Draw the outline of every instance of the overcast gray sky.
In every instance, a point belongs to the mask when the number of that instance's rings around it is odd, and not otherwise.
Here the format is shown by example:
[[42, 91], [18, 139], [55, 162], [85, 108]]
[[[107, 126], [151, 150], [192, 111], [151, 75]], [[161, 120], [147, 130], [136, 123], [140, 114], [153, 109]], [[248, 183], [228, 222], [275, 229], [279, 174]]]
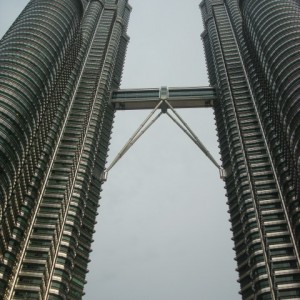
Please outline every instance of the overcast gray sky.
[[[166, 117], [162, 116], [158, 121], [110, 172], [108, 181], [104, 186], [89, 269], [87, 280], [85, 300], [101, 299], [106, 300], [214, 300], [220, 299], [239, 300], [236, 268], [227, 211], [224, 184], [219, 178], [218, 171], [191, 141]], [[196, 86], [208, 84], [206, 68], [200, 34], [203, 30], [201, 16], [198, 6], [200, 0], [130, 0], [133, 7], [129, 29], [131, 40], [129, 45], [122, 84], [123, 88], [135, 88], [169, 86]], [[210, 108], [179, 111], [215, 157], [219, 158], [213, 112]], [[110, 162], [149, 112], [136, 112], [117, 112], [114, 127], [109, 161]], [[4, 33], [28, 1], [22, 0], [0, 0], [0, 37]]]

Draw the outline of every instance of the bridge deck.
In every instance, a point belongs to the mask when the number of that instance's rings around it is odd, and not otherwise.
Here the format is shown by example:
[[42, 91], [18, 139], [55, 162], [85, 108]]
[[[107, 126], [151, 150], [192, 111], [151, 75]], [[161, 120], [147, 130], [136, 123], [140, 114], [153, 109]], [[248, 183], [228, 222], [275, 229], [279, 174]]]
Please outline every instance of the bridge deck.
[[[162, 98], [161, 92], [164, 88], [158, 89], [123, 89], [115, 91], [112, 94], [111, 103], [113, 103], [116, 110], [129, 110], [150, 109], [154, 109], [159, 102]], [[164, 99], [167, 99], [170, 104], [175, 108], [188, 108], [211, 107], [213, 106], [213, 103], [216, 98], [216, 93], [214, 88], [208, 87], [186, 87], [182, 88], [171, 88], [167, 89], [167, 94]]]

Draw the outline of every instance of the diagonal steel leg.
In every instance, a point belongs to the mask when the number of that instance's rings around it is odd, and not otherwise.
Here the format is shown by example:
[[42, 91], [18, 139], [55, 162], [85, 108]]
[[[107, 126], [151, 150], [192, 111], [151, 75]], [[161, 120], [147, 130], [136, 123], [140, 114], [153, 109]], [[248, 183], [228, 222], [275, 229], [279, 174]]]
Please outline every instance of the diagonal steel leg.
[[[211, 161], [218, 169], [222, 169], [221, 167], [202, 143], [196, 135], [188, 125], [176, 111], [170, 104], [166, 99], [165, 102], [177, 118], [180, 120], [181, 124], [172, 117], [171, 116], [169, 113], [167, 113], [170, 118], [187, 134], [196, 144], [202, 151]], [[182, 126], [183, 124], [184, 126], [184, 127]]]
[[[183, 119], [166, 99], [162, 99], [145, 120], [139, 127], [131, 137], [109, 166], [103, 173], [101, 177], [101, 181], [106, 181], [108, 173], [113, 167], [137, 141], [156, 121], [163, 113], [166, 113], [174, 122], [200, 149], [210, 160], [219, 170], [221, 179], [222, 178], [223, 180], [226, 176], [226, 172], [217, 162], [203, 144], [197, 136]], [[159, 108], [162, 108], [161, 112], [149, 122], [149, 121], [154, 114]], [[173, 113], [175, 117], [168, 112], [167, 108], [170, 108]], [[162, 107], [163, 103], [165, 106], [165, 110]]]
[[140, 137], [154, 124], [157, 119], [161, 116], [162, 112], [161, 112], [153, 119], [152, 119], [149, 124], [148, 122], [154, 114], [160, 107], [163, 101], [160, 101], [158, 104], [151, 112], [148, 116], [142, 123], [130, 138], [128, 141], [115, 158], [106, 170], [105, 169], [101, 177], [101, 181], [106, 181], [108, 172], [113, 168], [113, 167], [124, 155]]

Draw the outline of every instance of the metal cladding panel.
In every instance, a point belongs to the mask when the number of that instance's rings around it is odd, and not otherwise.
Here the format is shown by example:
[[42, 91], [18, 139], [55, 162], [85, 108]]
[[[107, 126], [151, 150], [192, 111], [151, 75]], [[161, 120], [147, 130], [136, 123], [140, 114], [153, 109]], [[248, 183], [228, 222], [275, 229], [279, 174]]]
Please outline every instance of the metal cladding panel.
[[89, 0], [81, 0], [83, 8], [85, 9], [87, 5]]

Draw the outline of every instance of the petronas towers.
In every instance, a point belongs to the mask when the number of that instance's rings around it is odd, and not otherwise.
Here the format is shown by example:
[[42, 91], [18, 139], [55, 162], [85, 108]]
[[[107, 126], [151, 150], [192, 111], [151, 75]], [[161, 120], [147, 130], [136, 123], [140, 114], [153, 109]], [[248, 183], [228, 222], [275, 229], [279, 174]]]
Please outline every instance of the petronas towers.
[[[38, 299], [82, 299], [101, 187], [101, 179], [105, 166], [115, 108], [111, 98], [112, 92], [119, 89], [128, 40], [126, 33], [131, 8], [127, 0], [31, 0], [0, 42], [0, 294], [5, 300]], [[205, 49], [211, 87], [217, 95], [213, 103], [223, 166], [226, 174], [225, 182], [242, 299], [252, 300], [300, 299], [300, 116], [300, 2], [296, 0], [205, 0], [200, 4], [205, 30], [202, 35]]]

